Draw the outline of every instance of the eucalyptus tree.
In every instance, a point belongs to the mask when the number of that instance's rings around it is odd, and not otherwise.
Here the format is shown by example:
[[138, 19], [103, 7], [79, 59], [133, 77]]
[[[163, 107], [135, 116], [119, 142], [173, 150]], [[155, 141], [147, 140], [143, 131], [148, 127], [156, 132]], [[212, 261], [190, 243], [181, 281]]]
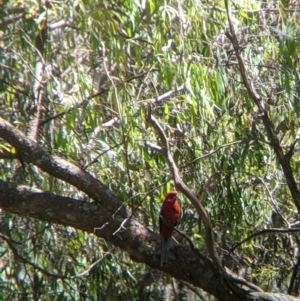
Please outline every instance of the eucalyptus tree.
[[[220, 300], [293, 300], [299, 289], [298, 212], [300, 208], [298, 131], [299, 125], [299, 5], [297, 1], [164, 1], [72, 1], [24, 1], [4, 1], [0, 10], [0, 117], [0, 192], [0, 238], [1, 298], [7, 300], [123, 300], [127, 299], [152, 300], [210, 300], [214, 296]], [[183, 213], [175, 235], [169, 264], [160, 266], [158, 226], [159, 209], [167, 190], [177, 189]]]

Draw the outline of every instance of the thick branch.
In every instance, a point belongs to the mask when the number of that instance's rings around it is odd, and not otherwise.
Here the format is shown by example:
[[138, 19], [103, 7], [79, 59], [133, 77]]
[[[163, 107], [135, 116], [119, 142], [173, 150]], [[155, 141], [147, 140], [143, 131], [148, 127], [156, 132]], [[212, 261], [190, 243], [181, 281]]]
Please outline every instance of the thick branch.
[[[128, 253], [132, 260], [144, 263], [155, 269], [161, 270], [180, 280], [190, 283], [200, 288], [224, 301], [244, 301], [253, 300], [262, 301], [266, 300], [275, 301], [295, 301], [299, 299], [279, 294], [272, 294], [261, 292], [253, 292], [242, 298], [236, 295], [231, 295], [228, 291], [223, 277], [214, 266], [210, 259], [198, 253], [197, 255], [190, 249], [179, 245], [175, 245], [171, 252], [170, 260], [172, 264], [161, 267], [159, 260], [159, 236], [142, 225], [132, 218], [126, 226], [126, 231], [120, 232], [116, 235], [113, 234], [119, 226], [123, 219], [119, 218], [112, 220], [103, 227], [102, 227], [110, 217], [110, 212], [101, 209], [94, 203], [90, 203], [66, 197], [59, 196], [51, 193], [40, 192], [24, 186], [18, 186], [11, 183], [0, 181], [0, 208], [22, 216], [28, 216], [52, 223], [57, 223], [91, 233], [94, 233], [94, 228], [101, 227], [102, 231], [97, 231], [97, 235]], [[246, 287], [249, 286], [247, 282], [234, 275], [227, 274], [231, 281], [234, 281]]]
[[[0, 208], [17, 214], [23, 216], [28, 216], [52, 223], [58, 223], [66, 226], [70, 226], [90, 233], [94, 233], [94, 228], [98, 228], [95, 234], [123, 250], [127, 252], [132, 259], [137, 262], [142, 262], [152, 267], [166, 272], [172, 276], [190, 283], [202, 288], [206, 291], [217, 296], [221, 297], [225, 288], [219, 273], [212, 264], [211, 260], [200, 254], [197, 255], [188, 248], [178, 245], [174, 246], [170, 260], [176, 262], [176, 265], [170, 264], [160, 268], [159, 255], [159, 247], [160, 243], [159, 236], [153, 232], [149, 230], [132, 218], [127, 222], [125, 231], [119, 231], [117, 235], [113, 235], [123, 220], [121, 217], [110, 220], [111, 212], [101, 209], [96, 203], [90, 203], [66, 197], [59, 196], [51, 193], [40, 192], [24, 186], [17, 186], [13, 184], [0, 181]], [[237, 301], [238, 299], [232, 299], [228, 297], [222, 299]], [[106, 223], [109, 219], [110, 223]]]
[[92, 199], [99, 203], [101, 202], [101, 206], [110, 212], [114, 212], [118, 210], [118, 215], [124, 218], [126, 217], [126, 213], [121, 201], [108, 187], [93, 177], [88, 173], [75, 165], [70, 163], [67, 161], [51, 154], [32, 140], [28, 138], [22, 133], [14, 128], [11, 124], [0, 118], [0, 137], [3, 139], [16, 149], [19, 156], [21, 156], [24, 162], [31, 163], [37, 166], [42, 170], [53, 176], [62, 180], [74, 186], [78, 189], [86, 193]]

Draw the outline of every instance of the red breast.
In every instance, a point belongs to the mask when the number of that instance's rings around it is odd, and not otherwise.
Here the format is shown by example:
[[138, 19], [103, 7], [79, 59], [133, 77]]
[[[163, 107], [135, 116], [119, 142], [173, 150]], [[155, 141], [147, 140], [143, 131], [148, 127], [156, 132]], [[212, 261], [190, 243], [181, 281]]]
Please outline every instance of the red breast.
[[[161, 215], [172, 224], [176, 225], [180, 215], [180, 206], [177, 200], [177, 192], [175, 191], [169, 191], [167, 195], [163, 204], [161, 208], [160, 215]], [[167, 238], [172, 235], [172, 233], [173, 229], [167, 225], [167, 224], [160, 220], [160, 231], [162, 235], [166, 238]]]
[[162, 208], [161, 215], [171, 223], [174, 224], [178, 221], [180, 214], [180, 206], [177, 200], [167, 199], [166, 199], [163, 204]]

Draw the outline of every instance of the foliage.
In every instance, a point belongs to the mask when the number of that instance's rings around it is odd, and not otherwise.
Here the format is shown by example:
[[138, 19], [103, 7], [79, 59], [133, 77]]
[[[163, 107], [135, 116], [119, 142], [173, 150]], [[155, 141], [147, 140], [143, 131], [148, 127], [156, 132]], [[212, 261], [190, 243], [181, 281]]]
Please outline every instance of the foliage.
[[[157, 231], [158, 212], [163, 196], [173, 185], [168, 167], [162, 157], [150, 147], [161, 142], [146, 122], [147, 106], [152, 103], [152, 112], [159, 121], [169, 140], [174, 158], [184, 180], [197, 195], [201, 195], [205, 183], [211, 178], [217, 183], [216, 190], [210, 193], [204, 204], [214, 226], [217, 246], [224, 251], [254, 232], [274, 225], [274, 217], [279, 216], [279, 228], [296, 222], [297, 213], [284, 176], [257, 110], [243, 85], [233, 48], [225, 33], [228, 26], [224, 1], [136, 1], [128, 0], [111, 3], [107, 1], [26, 1], [5, 1], [0, 11], [0, 105], [0, 115], [30, 136], [34, 132], [32, 122], [38, 115], [39, 129], [37, 141], [51, 152], [78, 164], [99, 179], [125, 200], [128, 210], [146, 226]], [[14, 246], [19, 255], [37, 266], [54, 274], [63, 274], [66, 278], [58, 279], [21, 260], [2, 238], [0, 246], [1, 289], [0, 300], [41, 299], [46, 295], [49, 300], [98, 300], [106, 296], [107, 300], [138, 298], [138, 281], [148, 271], [147, 267], [135, 264], [105, 241], [76, 230], [2, 212], [0, 228], [2, 234], [17, 242]], [[296, 137], [300, 112], [299, 99], [299, 4], [295, 1], [253, 1], [232, 3], [233, 20], [248, 74], [256, 89], [266, 101], [266, 106], [280, 144], [287, 149]], [[298, 239], [296, 234], [273, 234], [258, 237], [241, 245], [236, 252], [236, 262], [229, 267], [267, 290], [287, 292]], [[1, 179], [36, 187], [40, 189], [78, 198], [86, 198], [72, 187], [29, 166], [24, 170], [20, 163], [2, 158], [1, 163]], [[189, 234], [195, 245], [205, 252], [204, 231], [191, 204], [182, 196], [183, 215], [179, 228]], [[148, 288], [148, 300], [159, 300], [164, 297], [159, 283], [171, 283], [165, 276]], [[71, 278], [82, 272], [103, 255], [103, 260], [84, 278]], [[299, 155], [297, 150], [290, 161], [294, 175], [298, 182]], [[0, 150], [13, 154], [14, 150], [0, 139]], [[42, 62], [43, 71], [41, 79], [37, 73], [38, 60]], [[171, 90], [170, 96], [159, 97]]]

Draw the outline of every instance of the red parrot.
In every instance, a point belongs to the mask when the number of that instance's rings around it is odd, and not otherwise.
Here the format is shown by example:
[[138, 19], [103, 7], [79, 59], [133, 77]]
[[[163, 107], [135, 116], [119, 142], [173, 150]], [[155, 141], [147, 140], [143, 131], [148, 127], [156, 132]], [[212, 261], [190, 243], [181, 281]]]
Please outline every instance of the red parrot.
[[[177, 190], [168, 192], [162, 205], [160, 211], [160, 215], [171, 224], [175, 227], [179, 218], [181, 209], [179, 204], [177, 200]], [[159, 220], [159, 224], [161, 239], [161, 250], [160, 259], [161, 265], [168, 262], [169, 251], [170, 249], [172, 237], [173, 227], [169, 226], [160, 216]]]

